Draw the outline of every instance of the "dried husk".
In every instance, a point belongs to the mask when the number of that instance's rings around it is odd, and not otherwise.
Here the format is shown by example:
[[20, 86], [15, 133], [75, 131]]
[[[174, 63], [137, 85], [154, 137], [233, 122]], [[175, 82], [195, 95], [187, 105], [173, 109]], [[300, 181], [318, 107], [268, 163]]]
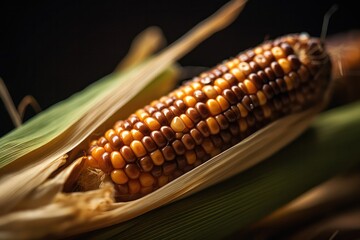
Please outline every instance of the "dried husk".
[[[105, 181], [100, 189], [92, 191], [65, 194], [60, 192], [64, 188], [65, 180], [81, 168], [81, 158], [66, 168], [60, 168], [67, 160], [67, 153], [86, 141], [91, 133], [102, 128], [112, 116], [120, 116], [125, 117], [129, 110], [126, 106], [156, 77], [170, 69], [173, 63], [191, 49], [215, 32], [220, 30], [233, 21], [244, 5], [245, 1], [236, 0], [229, 3], [213, 16], [197, 26], [181, 39], [159, 54], [135, 66], [120, 73], [116, 72], [89, 87], [80, 94], [75, 95], [69, 99], [52, 107], [9, 134], [0, 139], [0, 192], [5, 193], [0, 196], [0, 215], [0, 236], [8, 238], [27, 237], [41, 237], [51, 234], [59, 234], [66, 230], [69, 234], [74, 233], [67, 230], [74, 224], [83, 227], [87, 220], [110, 208], [119, 208], [119, 204], [112, 205], [113, 187]], [[60, 169], [55, 177], [48, 179], [54, 171]], [[159, 91], [150, 91], [146, 89], [146, 93], [153, 92], [165, 94]], [[45, 228], [41, 227], [45, 223], [50, 226]], [[151, 94], [152, 98], [159, 97], [155, 94]], [[96, 224], [91, 229], [101, 226]], [[135, 102], [142, 102], [135, 98]], [[84, 227], [82, 231], [87, 231]], [[131, 218], [130, 214], [127, 218]]]
[[[154, 192], [137, 200], [121, 203], [116, 203], [113, 198], [114, 190], [111, 184], [105, 182], [100, 189], [86, 192], [64, 193], [59, 185], [63, 184], [78, 164], [82, 163], [82, 158], [80, 158], [53, 179], [38, 188], [22, 202], [17, 207], [22, 211], [17, 211], [4, 215], [0, 220], [0, 230], [5, 231], [7, 237], [22, 237], [26, 236], [39, 237], [50, 235], [71, 235], [88, 231], [126, 221], [151, 210], [182, 198], [243, 171], [269, 156], [290, 142], [306, 129], [311, 122], [312, 118], [323, 106], [319, 105], [305, 112], [289, 116], [273, 123], [231, 148], [227, 150], [205, 163]], [[28, 209], [28, 202], [42, 202], [40, 206], [31, 205]], [[42, 228], [47, 223], [50, 227]], [[48, 224], [51, 219], [53, 223]], [[17, 231], [20, 227], [21, 231]]]
[[[325, 96], [323, 102], [304, 112], [288, 116], [273, 123], [188, 173], [182, 176], [158, 190], [142, 198], [130, 202], [118, 203], [114, 201], [114, 189], [110, 181], [106, 178], [102, 179], [100, 188], [83, 192], [63, 192], [64, 188], [78, 179], [79, 172], [82, 172], [83, 161], [80, 157], [66, 167], [60, 168], [68, 158], [65, 154], [74, 149], [79, 149], [79, 144], [85, 143], [91, 132], [100, 131], [113, 118], [124, 117], [135, 109], [125, 107], [129, 105], [134, 106], [134, 101], [139, 104], [145, 102], [132, 98], [141, 92], [155, 78], [168, 69], [171, 64], [205, 38], [224, 27], [231, 22], [243, 6], [244, 2], [239, 0], [232, 2], [216, 15], [158, 55], [120, 75], [115, 74], [119, 79], [105, 80], [103, 85], [99, 87], [103, 92], [97, 96], [97, 91], [90, 89], [90, 96], [96, 98], [81, 111], [79, 119], [68, 124], [63, 130], [51, 137], [41, 145], [17, 155], [11, 161], [0, 159], [2, 164], [0, 184], [0, 192], [11, 193], [7, 195], [0, 196], [0, 204], [5, 207], [0, 210], [0, 238], [12, 239], [23, 238], [41, 238], [49, 236], [63, 237], [86, 232], [119, 223], [123, 223], [119, 229], [127, 229], [127, 221], [152, 210], [180, 199], [226, 179], [251, 167], [263, 160], [291, 142], [309, 127], [314, 116], [323, 109], [328, 100], [329, 96]], [[87, 172], [91, 178], [98, 180], [100, 175], [96, 172]], [[90, 106], [101, 111], [90, 111]], [[5, 137], [0, 144], [10, 140]], [[48, 177], [58, 169], [57, 174]], [[30, 158], [32, 163], [27, 163]], [[137, 85], [132, 84], [136, 81]]]
[[227, 180], [203, 190], [186, 198], [145, 214], [126, 222], [79, 236], [91, 239], [217, 239], [290, 239], [280, 237], [289, 232], [287, 218], [267, 226], [270, 233], [275, 227], [282, 228], [282, 235], [266, 235], [266, 228], [254, 228], [250, 234], [243, 234], [249, 226], [258, 221], [297, 197], [330, 178], [338, 174], [358, 166], [360, 162], [359, 158], [360, 150], [357, 145], [360, 140], [360, 102], [349, 105], [341, 107], [322, 113], [317, 117], [308, 130], [292, 143], [266, 160], [243, 172]]

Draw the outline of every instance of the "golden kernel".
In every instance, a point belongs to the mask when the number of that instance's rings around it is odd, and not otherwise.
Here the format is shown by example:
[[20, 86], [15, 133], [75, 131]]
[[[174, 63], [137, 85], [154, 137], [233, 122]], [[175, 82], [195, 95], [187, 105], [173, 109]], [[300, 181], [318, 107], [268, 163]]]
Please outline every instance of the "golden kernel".
[[111, 173], [111, 179], [117, 184], [124, 184], [128, 182], [128, 178], [124, 171], [120, 169], [116, 169], [118, 170], [113, 170]]
[[190, 96], [186, 96], [183, 100], [184, 102], [187, 106], [188, 107], [194, 107], [196, 103], [196, 99], [194, 97]]
[[269, 63], [267, 59], [262, 55], [257, 55], [254, 57], [254, 61], [262, 68], [265, 69], [268, 65]]
[[279, 64], [283, 70], [285, 74], [287, 74], [292, 70], [290, 62], [286, 59], [284, 58], [280, 58], [278, 61]]
[[153, 185], [155, 181], [153, 176], [151, 174], [147, 173], [142, 173], [139, 178], [140, 182], [143, 187], [148, 187]]
[[276, 59], [284, 58], [285, 57], [285, 53], [283, 51], [280, 47], [273, 47], [271, 50], [271, 51], [273, 55]]
[[240, 103], [238, 103], [237, 106], [240, 111], [240, 114], [242, 118], [248, 117], [247, 116], [248, 114], [248, 110]]
[[217, 93], [217, 94], [221, 94], [222, 93], [222, 89], [219, 87], [215, 85], [216, 86], [213, 86], [215, 90]]
[[145, 119], [144, 122], [148, 127], [151, 131], [157, 130], [160, 129], [161, 126], [159, 122], [155, 119], [151, 117], [149, 117]]
[[92, 150], [91, 155], [98, 161], [100, 161], [102, 159], [102, 155], [105, 153], [105, 149], [102, 147], [96, 147]]
[[191, 95], [194, 91], [194, 89], [190, 86], [186, 86], [183, 88], [183, 92], [187, 95]]
[[240, 62], [241, 61], [237, 58], [235, 58], [231, 61], [236, 65], [238, 65]]
[[135, 129], [133, 129], [130, 131], [132, 136], [135, 140], [141, 140], [144, 136], [141, 132]]
[[230, 72], [238, 81], [242, 81], [246, 78], [245, 77], [244, 73], [237, 68], [234, 68], [230, 70]]
[[126, 131], [122, 131], [120, 134], [121, 139], [122, 139], [124, 144], [126, 145], [130, 145], [130, 143], [134, 140], [131, 133], [129, 131], [125, 130]]
[[211, 117], [210, 117], [206, 119], [206, 122], [210, 130], [210, 133], [214, 135], [220, 132], [220, 128], [215, 118]]
[[186, 96], [184, 92], [180, 90], [176, 90], [175, 92], [175, 96], [179, 99], [182, 99]]
[[245, 81], [244, 79], [244, 83], [249, 94], [254, 94], [258, 91], [257, 90], [255, 86], [250, 80], [246, 79]]
[[112, 138], [112, 137], [116, 135], [116, 132], [112, 129], [108, 129], [110, 130], [106, 131], [105, 136], [106, 139], [110, 142]]
[[110, 143], [106, 143], [104, 146], [105, 151], [111, 153], [113, 150], [111, 147]]
[[197, 82], [193, 82], [192, 81], [191, 86], [194, 90], [201, 90], [203, 86], [202, 85], [201, 83]]
[[260, 92], [259, 90], [256, 94], [258, 98], [260, 106], [261, 105], [262, 105], [266, 104], [267, 100], [267, 99], [264, 93], [260, 90]]
[[110, 156], [111, 161], [113, 166], [115, 169], [119, 169], [123, 168], [126, 164], [125, 160], [124, 159], [121, 154], [117, 151], [113, 151]]
[[97, 140], [92, 140], [90, 144], [89, 143], [89, 147], [96, 146], [97, 146]]
[[95, 159], [94, 157], [90, 156], [86, 156], [86, 164], [91, 167], [95, 168], [99, 168], [99, 164], [98, 163]]
[[233, 62], [232, 61], [228, 61], [224, 64], [230, 69], [231, 69], [235, 66]]
[[173, 130], [173, 131], [177, 132], [181, 132], [185, 129], [185, 125], [183, 121], [182, 122], [181, 118], [176, 116], [176, 117], [173, 118], [170, 125]]
[[150, 116], [149, 115], [145, 110], [141, 109], [140, 109], [135, 112], [137, 113], [135, 113], [138, 118], [142, 121], [146, 118]]
[[220, 95], [216, 97], [216, 99], [220, 106], [222, 110], [223, 111], [227, 110], [230, 106], [229, 102], [221, 95]]
[[261, 54], [263, 51], [264, 50], [260, 47], [256, 47], [254, 50], [254, 53], [257, 54]]
[[220, 106], [218, 102], [217, 101], [213, 99], [209, 99], [206, 103], [207, 106], [211, 114], [214, 116], [218, 114], [222, 111]]
[[215, 80], [214, 84], [223, 90], [230, 88], [230, 84], [225, 80], [223, 78], [219, 78]]
[[187, 163], [190, 165], [194, 164], [196, 160], [196, 154], [194, 150], [189, 150], [191, 151], [186, 151], [185, 156]]
[[164, 158], [160, 150], [156, 150], [150, 154], [150, 156], [154, 164], [154, 165], [159, 166], [163, 164], [164, 162]]
[[192, 121], [186, 114], [181, 114], [180, 117], [182, 121], [185, 125], [186, 127], [190, 129], [194, 127], [194, 123]]
[[239, 67], [239, 68], [245, 75], [249, 75], [252, 71], [251, 67], [250, 66], [247, 62], [242, 62], [238, 65]]
[[130, 146], [132, 150], [137, 157], [141, 157], [145, 155], [146, 155], [147, 152], [143, 145], [140, 141], [136, 140], [135, 140], [131, 142]]
[[216, 90], [211, 86], [209, 85], [207, 85], [203, 87], [202, 90], [206, 95], [209, 99], [214, 99], [218, 94]]
[[115, 127], [114, 127], [116, 134], [120, 135], [121, 132], [124, 131], [123, 127], [117, 126]]

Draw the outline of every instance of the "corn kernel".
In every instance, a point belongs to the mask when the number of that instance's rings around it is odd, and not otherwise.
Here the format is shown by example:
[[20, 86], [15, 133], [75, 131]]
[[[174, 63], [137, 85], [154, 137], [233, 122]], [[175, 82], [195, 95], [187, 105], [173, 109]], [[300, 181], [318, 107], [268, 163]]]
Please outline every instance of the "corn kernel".
[[250, 66], [247, 62], [242, 62], [238, 65], [239, 67], [239, 68], [245, 75], [249, 75], [252, 71], [251, 67]]
[[131, 133], [129, 131], [125, 130], [126, 131], [121, 132], [120, 136], [125, 145], [130, 145], [130, 143], [134, 140]]
[[133, 129], [130, 131], [133, 138], [133, 139], [138, 140], [140, 141], [144, 136], [141, 132], [135, 129]]
[[234, 75], [235, 77], [239, 82], [244, 80], [245, 78], [245, 77], [244, 73], [237, 68], [234, 68], [230, 70], [230, 73]]
[[170, 125], [172, 129], [176, 132], [181, 132], [186, 128], [184, 123], [180, 117], [174, 117], [176, 118], [172, 118], [174, 119], [172, 120]]
[[186, 96], [183, 100], [187, 107], [194, 107], [196, 103], [196, 99], [192, 96]]
[[283, 51], [280, 47], [273, 47], [271, 50], [272, 53], [275, 58], [278, 59], [286, 57], [284, 52]]
[[139, 178], [140, 184], [144, 187], [148, 187], [153, 185], [155, 181], [152, 175], [148, 173], [142, 173]]
[[164, 162], [164, 158], [160, 150], [155, 150], [154, 152], [150, 153], [150, 156], [154, 164], [154, 165], [159, 166], [161, 166]]
[[210, 130], [210, 133], [214, 135], [220, 132], [220, 128], [215, 118], [211, 117], [210, 117], [206, 119], [206, 122]]
[[168, 176], [165, 176], [163, 175], [158, 178], [158, 183], [159, 187], [161, 187], [167, 184], [168, 182]]
[[263, 92], [262, 91], [258, 91], [256, 94], [259, 100], [259, 103], [261, 106], [266, 104], [267, 100], [267, 99]]
[[140, 182], [137, 180], [130, 180], [128, 183], [129, 190], [130, 194], [135, 194], [139, 192], [140, 192], [140, 188], [141, 188]]
[[237, 106], [240, 111], [240, 114], [242, 118], [243, 118], [247, 117], [248, 113], [247, 109], [240, 103], [238, 103]]
[[111, 178], [115, 183], [120, 184], [124, 184], [128, 182], [128, 178], [124, 171], [119, 169], [117, 170], [113, 170], [111, 173]]
[[185, 125], [186, 127], [190, 129], [194, 127], [194, 123], [192, 121], [186, 114], [181, 114], [180, 117], [182, 121]]
[[213, 86], [207, 85], [203, 87], [202, 90], [206, 95], [209, 99], [214, 99], [218, 94], [216, 90], [215, 90]]
[[102, 155], [105, 153], [105, 149], [102, 147], [97, 147], [93, 149], [91, 153], [94, 158], [98, 161], [100, 160]]
[[194, 90], [201, 90], [203, 86], [201, 86], [203, 85], [197, 82], [193, 82], [192, 81], [191, 86]]
[[135, 140], [131, 142], [130, 146], [136, 156], [136, 157], [140, 158], [139, 157], [145, 156], [147, 152], [143, 145], [140, 141], [136, 140]]
[[99, 165], [97, 161], [91, 156], [87, 156], [86, 159], [86, 164], [91, 167], [95, 168], [99, 168]]
[[137, 113], [135, 113], [138, 118], [142, 121], [146, 118], [149, 117], [149, 114], [145, 111], [142, 109], [140, 109], [135, 112]]
[[194, 91], [194, 89], [190, 86], [185, 86], [183, 90], [183, 91], [185, 94], [186, 95], [191, 95]]
[[291, 72], [292, 68], [289, 61], [287, 59], [283, 58], [279, 59], [278, 62], [279, 64], [283, 70], [285, 74], [289, 74], [287, 73]]
[[227, 110], [230, 106], [229, 102], [222, 96], [220, 95], [216, 97], [216, 100], [219, 104], [222, 111], [223, 111]]
[[244, 83], [246, 87], [247, 91], [249, 94], [253, 94], [257, 92], [257, 90], [255, 86], [250, 80], [246, 79], [245, 81], [244, 79]]
[[225, 80], [223, 78], [219, 78], [215, 80], [214, 84], [223, 90], [230, 88], [230, 84]]
[[151, 131], [157, 130], [160, 129], [161, 126], [159, 122], [155, 119], [151, 117], [149, 117], [145, 119], [144, 122], [148, 127]]
[[213, 99], [209, 99], [206, 103], [207, 106], [211, 114], [214, 116], [218, 114], [222, 111], [220, 106], [218, 102], [217, 101]]
[[119, 169], [123, 168], [126, 164], [126, 163], [124, 159], [118, 151], [113, 151], [110, 156], [112, 164], [115, 169]]
[[190, 165], [194, 164], [196, 160], [196, 156], [195, 151], [191, 150], [190, 151], [186, 151], [185, 156], [187, 163]]

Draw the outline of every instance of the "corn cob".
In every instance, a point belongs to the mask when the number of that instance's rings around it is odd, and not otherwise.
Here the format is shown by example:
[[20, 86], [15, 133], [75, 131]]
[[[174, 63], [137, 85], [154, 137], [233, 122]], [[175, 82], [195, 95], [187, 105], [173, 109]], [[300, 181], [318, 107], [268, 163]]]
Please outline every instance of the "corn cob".
[[303, 110], [321, 100], [329, 82], [331, 69], [329, 57], [319, 39], [311, 38], [305, 34], [295, 34], [281, 37], [273, 41], [268, 41], [251, 50], [246, 51], [185, 83], [179, 88], [130, 115], [128, 119], [119, 121], [100, 138], [91, 142], [86, 159], [88, 166], [100, 169], [111, 177], [117, 190], [117, 199], [123, 201], [135, 199], [150, 193], [206, 161], [215, 155], [235, 144], [266, 125], [283, 116]]

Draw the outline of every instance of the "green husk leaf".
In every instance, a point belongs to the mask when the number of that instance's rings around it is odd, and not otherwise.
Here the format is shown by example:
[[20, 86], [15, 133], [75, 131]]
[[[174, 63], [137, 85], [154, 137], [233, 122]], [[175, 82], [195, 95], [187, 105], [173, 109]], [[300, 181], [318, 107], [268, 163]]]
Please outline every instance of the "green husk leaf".
[[326, 112], [320, 115], [308, 131], [287, 147], [260, 164], [232, 178], [189, 197], [143, 215], [124, 223], [90, 233], [84, 236], [94, 239], [199, 239], [209, 238], [213, 239], [222, 238], [255, 222], [311, 188], [337, 174], [358, 164], [360, 151], [358, 147], [360, 140], [360, 101], [353, 104]]
[[137, 67], [131, 71], [120, 74], [118, 73], [111, 74], [89, 86], [81, 92], [75, 94], [69, 98], [52, 106], [47, 110], [37, 115], [31, 119], [25, 124], [6, 135], [0, 139], [0, 168], [1, 168], [39, 147], [42, 146], [64, 131], [73, 123], [79, 120], [86, 112], [90, 110], [94, 103], [99, 100], [107, 89], [112, 87], [115, 83], [124, 81], [130, 72], [136, 71]]

